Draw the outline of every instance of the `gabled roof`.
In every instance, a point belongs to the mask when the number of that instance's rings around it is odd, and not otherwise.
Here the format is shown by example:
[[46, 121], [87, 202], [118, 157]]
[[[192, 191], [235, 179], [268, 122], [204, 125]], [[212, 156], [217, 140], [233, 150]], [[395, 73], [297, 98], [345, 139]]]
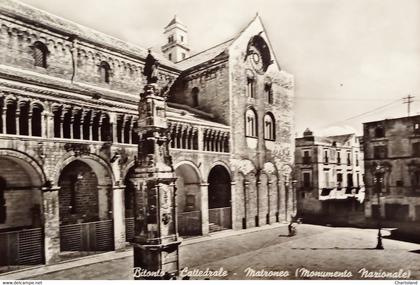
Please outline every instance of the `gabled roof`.
[[[206, 62], [213, 59], [224, 52], [228, 50], [230, 47], [245, 31], [255, 20], [259, 19], [264, 30], [265, 34], [267, 34], [266, 30], [258, 14], [250, 21], [232, 38], [213, 47], [200, 52], [193, 55], [183, 60], [176, 63], [176, 66], [180, 69], [184, 71], [198, 65]], [[271, 44], [267, 38], [270, 49], [274, 57], [276, 64], [278, 64], [275, 54], [272, 48]]]
[[[98, 44], [128, 55], [145, 59], [148, 53], [147, 49], [134, 45], [92, 29], [81, 25], [39, 9], [15, 0], [0, 0], [0, 13], [11, 16], [22, 21], [37, 23], [38, 26], [43, 26], [48, 29], [52, 29], [67, 35], [73, 35], [90, 42]], [[159, 53], [154, 53], [155, 58], [159, 60], [162, 65], [176, 69], [176, 65], [170, 61], [163, 55]]]
[[227, 51], [233, 42], [242, 35], [242, 34], [251, 24], [258, 16], [257, 14], [251, 21], [247, 23], [245, 27], [238, 32], [234, 37], [213, 47], [197, 53], [181, 61], [176, 63], [177, 67], [182, 70], [186, 70], [193, 67], [206, 62], [214, 58], [224, 52]]
[[213, 47], [203, 51], [195, 54], [181, 61], [176, 64], [177, 67], [182, 70], [186, 70], [193, 67], [210, 60], [213, 59], [224, 52], [228, 49], [233, 40], [234, 39], [231, 39], [227, 41], [217, 45]]

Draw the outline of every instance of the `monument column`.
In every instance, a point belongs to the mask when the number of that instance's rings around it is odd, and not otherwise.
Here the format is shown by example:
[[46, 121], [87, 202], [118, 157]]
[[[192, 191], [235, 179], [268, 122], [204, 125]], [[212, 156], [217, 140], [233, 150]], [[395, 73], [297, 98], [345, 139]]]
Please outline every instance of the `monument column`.
[[171, 279], [179, 274], [179, 245], [181, 241], [177, 233], [177, 225], [175, 207], [175, 183], [176, 177], [169, 152], [168, 128], [166, 114], [166, 88], [162, 90], [157, 84], [158, 76], [157, 69], [158, 63], [149, 51], [144, 70], [144, 74], [147, 78], [147, 83], [142, 94], [140, 94], [138, 127], [139, 142], [138, 147], [138, 164], [131, 179], [135, 187], [134, 196], [134, 226], [135, 236], [133, 240], [134, 256], [134, 279]]

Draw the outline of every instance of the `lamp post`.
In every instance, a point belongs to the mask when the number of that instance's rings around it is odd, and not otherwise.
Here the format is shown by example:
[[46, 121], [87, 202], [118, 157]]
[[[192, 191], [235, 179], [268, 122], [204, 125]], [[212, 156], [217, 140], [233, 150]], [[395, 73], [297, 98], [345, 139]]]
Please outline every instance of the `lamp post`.
[[382, 242], [381, 225], [381, 214], [380, 195], [381, 193], [384, 180], [383, 175], [384, 177], [384, 168], [379, 165], [376, 167], [374, 181], [375, 187], [375, 191], [377, 195], [378, 211], [378, 227], [377, 244], [375, 248], [375, 249], [382, 250], [384, 249]]

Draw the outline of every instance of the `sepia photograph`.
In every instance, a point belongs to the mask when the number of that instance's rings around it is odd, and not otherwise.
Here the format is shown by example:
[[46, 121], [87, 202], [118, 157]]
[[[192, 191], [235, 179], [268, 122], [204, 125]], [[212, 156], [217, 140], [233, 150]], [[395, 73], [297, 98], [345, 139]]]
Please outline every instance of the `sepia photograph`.
[[302, 284], [330, 280], [363, 284], [379, 280], [383, 284], [418, 285], [420, 273], [420, 0], [213, 0], [0, 0], [0, 281], [2, 285], [35, 285], [60, 283], [64, 280], [98, 284], [156, 280], [254, 280], [296, 281]]

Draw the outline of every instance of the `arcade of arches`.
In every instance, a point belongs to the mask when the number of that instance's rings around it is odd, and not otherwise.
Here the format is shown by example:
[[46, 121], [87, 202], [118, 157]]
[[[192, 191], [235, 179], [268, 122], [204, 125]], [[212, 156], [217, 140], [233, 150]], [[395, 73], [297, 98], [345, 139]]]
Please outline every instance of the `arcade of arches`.
[[[134, 187], [130, 180], [134, 171], [134, 166], [126, 174], [119, 200], [115, 200], [117, 186], [113, 186], [111, 170], [91, 157], [74, 157], [64, 163], [56, 178], [57, 191], [44, 192], [45, 182], [38, 170], [25, 160], [13, 156], [1, 155], [0, 163], [0, 232], [36, 228], [57, 234], [58, 252], [63, 251], [102, 251], [116, 249], [117, 230], [121, 232], [122, 244], [133, 236], [134, 222], [133, 203]], [[282, 194], [276, 176], [272, 174], [262, 173], [257, 178], [253, 172], [246, 175], [236, 174], [234, 180], [229, 169], [218, 163], [208, 170], [208, 174], [203, 175], [202, 170], [192, 162], [183, 161], [175, 166], [177, 194], [176, 198], [177, 206], [178, 232], [182, 236], [206, 235], [210, 232], [231, 229], [249, 228], [283, 220], [280, 216], [280, 211], [287, 198], [286, 194]], [[94, 236], [95, 243], [86, 245], [84, 236]], [[54, 220], [50, 218], [56, 207], [57, 226], [54, 226]]]

